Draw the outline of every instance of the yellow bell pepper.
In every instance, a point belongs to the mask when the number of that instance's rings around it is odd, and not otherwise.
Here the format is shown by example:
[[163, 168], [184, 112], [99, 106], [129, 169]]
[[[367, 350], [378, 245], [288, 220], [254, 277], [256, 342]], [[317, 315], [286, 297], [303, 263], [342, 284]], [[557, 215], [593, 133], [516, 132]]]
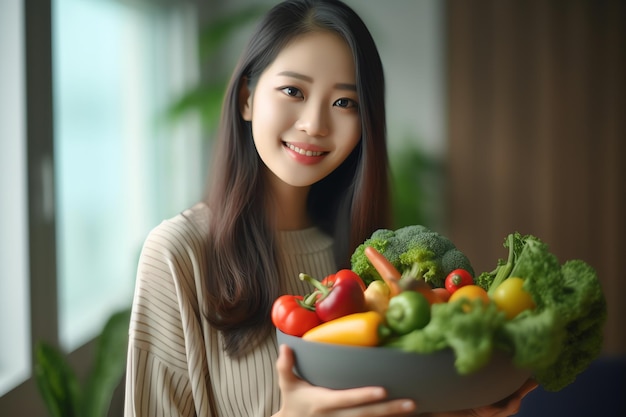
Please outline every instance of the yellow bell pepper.
[[368, 346], [370, 347], [379, 345], [388, 330], [383, 323], [383, 317], [378, 313], [374, 311], [367, 311], [365, 312], [350, 314], [321, 324], [307, 331], [302, 337], [304, 340], [344, 345], [363, 346]]
[[390, 301], [390, 292], [389, 288], [385, 282], [381, 280], [374, 280], [369, 284], [364, 293], [367, 310], [376, 311], [384, 317]]

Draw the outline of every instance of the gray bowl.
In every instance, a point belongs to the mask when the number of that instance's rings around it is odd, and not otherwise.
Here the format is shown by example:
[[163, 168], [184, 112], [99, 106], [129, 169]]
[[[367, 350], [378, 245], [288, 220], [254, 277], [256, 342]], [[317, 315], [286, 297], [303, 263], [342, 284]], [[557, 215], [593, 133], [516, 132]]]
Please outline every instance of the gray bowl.
[[287, 345], [294, 351], [297, 374], [313, 385], [336, 389], [342, 389], [369, 386], [382, 386], [387, 390], [389, 398], [408, 398], [416, 401], [420, 413], [427, 412], [462, 410], [492, 404], [501, 400], [513, 393], [531, 376], [530, 372], [515, 367], [508, 356], [502, 352], [494, 351], [490, 362], [478, 371], [469, 375], [459, 375], [454, 366], [454, 353], [450, 350], [445, 350], [431, 354], [424, 355], [406, 352], [396, 349], [381, 347], [358, 347], [306, 341], [299, 337], [287, 335], [277, 330], [278, 343]]

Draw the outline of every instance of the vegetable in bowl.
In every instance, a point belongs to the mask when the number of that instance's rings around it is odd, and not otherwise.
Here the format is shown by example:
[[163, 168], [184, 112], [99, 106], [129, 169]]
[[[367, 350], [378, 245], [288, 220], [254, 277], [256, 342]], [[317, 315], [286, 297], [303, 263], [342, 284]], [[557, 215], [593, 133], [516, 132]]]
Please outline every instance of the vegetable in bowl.
[[568, 385], [600, 355], [602, 347], [604, 326], [607, 316], [606, 301], [596, 272], [590, 265], [579, 259], [569, 260], [561, 265], [556, 256], [549, 251], [548, 245], [535, 236], [513, 233], [506, 238], [504, 246], [510, 249], [507, 261], [500, 260], [494, 272], [480, 274], [476, 281], [492, 294], [511, 277], [523, 277], [523, 287], [532, 297], [537, 307], [527, 310], [514, 319], [506, 322], [498, 336], [500, 343], [512, 350], [514, 363], [519, 366], [533, 369], [537, 381], [548, 391], [557, 391]]
[[547, 245], [535, 236], [529, 235], [524, 236], [516, 232], [506, 237], [504, 246], [509, 249], [508, 260], [499, 259], [494, 271], [481, 273], [475, 280], [476, 284], [484, 289], [492, 300], [497, 299], [499, 289], [508, 285], [509, 298], [502, 301], [526, 306], [507, 317], [507, 308], [495, 302], [485, 305], [482, 300], [463, 300], [433, 305], [430, 322], [423, 328], [395, 338], [387, 342], [387, 346], [418, 353], [430, 353], [451, 347], [455, 354], [455, 365], [460, 374], [471, 374], [488, 363], [494, 350], [509, 352], [516, 367], [531, 370], [534, 378], [546, 391], [558, 391], [568, 385], [600, 355], [603, 339], [603, 329], [607, 315], [605, 298], [595, 270], [582, 260], [570, 260], [561, 265], [555, 255], [550, 252]]
[[368, 260], [364, 249], [369, 246], [373, 247], [391, 262], [393, 266], [401, 272], [417, 267], [418, 278], [422, 278], [433, 287], [443, 287], [446, 276], [455, 269], [464, 269], [474, 276], [474, 270], [467, 256], [462, 252], [446, 237], [421, 225], [409, 225], [396, 230], [380, 229], [376, 231], [356, 249], [351, 258], [352, 268], [363, 280], [367, 284], [376, 279], [381, 279], [380, 275]]
[[[365, 310], [322, 323], [297, 336], [279, 320], [275, 322], [281, 336], [295, 348], [297, 366], [303, 377], [313, 383], [335, 388], [361, 386], [367, 381], [350, 359], [362, 354], [368, 364], [375, 355], [385, 362], [398, 357], [403, 364], [410, 360], [414, 367], [411, 377], [429, 367], [448, 369], [447, 377], [439, 381], [441, 387], [449, 387], [456, 381], [483, 381], [482, 387], [498, 399], [511, 393], [528, 378], [533, 378], [548, 391], [558, 391], [573, 382], [601, 353], [607, 310], [606, 301], [595, 270], [582, 260], [569, 260], [562, 264], [543, 241], [534, 236], [512, 233], [505, 238], [504, 247], [508, 249], [508, 259], [498, 259], [495, 270], [475, 276], [469, 261], [448, 239], [421, 226], [410, 226], [394, 231], [383, 229], [376, 232], [354, 251], [352, 268], [367, 285], [362, 287]], [[340, 353], [347, 355], [338, 361], [345, 366], [346, 385], [335, 385], [338, 363], [328, 366], [310, 360], [309, 352], [326, 357]], [[395, 380], [384, 381], [390, 371], [386, 368], [370, 372], [372, 384], [380, 382], [389, 389], [396, 388]], [[313, 310], [328, 291], [316, 284], [314, 293], [304, 298]], [[424, 402], [424, 390], [429, 381], [414, 392]], [[435, 295], [435, 290], [446, 292], [446, 297]], [[502, 383], [510, 375], [509, 383], [504, 387]], [[468, 399], [458, 406], [470, 404]], [[435, 358], [441, 359], [435, 367]]]

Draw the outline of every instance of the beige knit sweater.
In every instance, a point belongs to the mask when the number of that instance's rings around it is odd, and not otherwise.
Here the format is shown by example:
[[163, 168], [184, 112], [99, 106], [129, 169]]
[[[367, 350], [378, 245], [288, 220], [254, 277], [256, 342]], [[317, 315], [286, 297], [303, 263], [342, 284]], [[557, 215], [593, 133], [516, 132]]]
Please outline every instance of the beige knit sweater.
[[[139, 262], [130, 328], [126, 383], [125, 416], [152, 417], [200, 416], [205, 417], [253, 417], [270, 416], [279, 410], [280, 402], [275, 366], [277, 347], [275, 336], [269, 337], [263, 344], [241, 359], [233, 360], [222, 350], [222, 337], [202, 316], [203, 295], [200, 290], [202, 282], [211, 278], [206, 276], [205, 261], [208, 208], [201, 203], [169, 220], [164, 221], [151, 232], [145, 242]], [[279, 241], [285, 262], [285, 276], [280, 277], [290, 294], [307, 294], [312, 288], [298, 279], [300, 271], [321, 278], [336, 271], [332, 253], [332, 239], [315, 228], [297, 231], [280, 232]]]

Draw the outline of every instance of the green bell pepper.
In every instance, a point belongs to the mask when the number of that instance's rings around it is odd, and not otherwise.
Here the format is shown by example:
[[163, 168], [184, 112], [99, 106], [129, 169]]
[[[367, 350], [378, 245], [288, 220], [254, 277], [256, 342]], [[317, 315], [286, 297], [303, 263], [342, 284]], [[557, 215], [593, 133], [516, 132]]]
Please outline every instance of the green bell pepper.
[[425, 296], [418, 292], [409, 290], [404, 291], [390, 299], [388, 307], [385, 316], [387, 324], [394, 332], [400, 335], [406, 334], [414, 330], [424, 328], [430, 320], [430, 305]]

